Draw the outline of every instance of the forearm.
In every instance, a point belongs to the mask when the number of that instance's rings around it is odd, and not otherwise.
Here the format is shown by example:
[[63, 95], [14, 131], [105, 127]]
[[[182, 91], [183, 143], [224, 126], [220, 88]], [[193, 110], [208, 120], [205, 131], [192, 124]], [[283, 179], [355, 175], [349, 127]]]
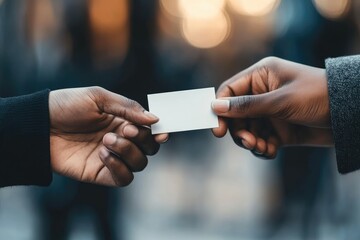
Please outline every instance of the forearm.
[[18, 97], [0, 99], [0, 162], [1, 166], [0, 171], [0, 187], [14, 185], [36, 185], [45, 186], [50, 184], [52, 177], [50, 164], [49, 123], [49, 116], [48, 99], [49, 91], [43, 91], [34, 94]]

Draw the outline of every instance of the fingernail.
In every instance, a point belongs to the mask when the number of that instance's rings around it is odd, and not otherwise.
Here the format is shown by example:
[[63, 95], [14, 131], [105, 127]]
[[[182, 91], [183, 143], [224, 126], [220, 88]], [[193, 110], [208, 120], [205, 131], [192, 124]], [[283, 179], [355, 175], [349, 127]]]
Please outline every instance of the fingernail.
[[107, 134], [104, 136], [103, 143], [106, 145], [110, 146], [114, 144], [115, 144], [115, 143], [117, 140], [117, 138], [115, 134], [110, 133], [108, 134]]
[[267, 160], [270, 159], [268, 156], [264, 155], [264, 153], [260, 153], [257, 151], [252, 151], [252, 152], [254, 155], [255, 156], [261, 159]]
[[217, 112], [222, 113], [228, 112], [230, 108], [230, 101], [228, 100], [218, 99], [213, 101], [212, 102], [212, 109]]
[[144, 113], [145, 114], [151, 118], [155, 119], [159, 119], [157, 116], [145, 110]]
[[263, 155], [263, 153], [256, 150], [253, 150], [253, 153], [257, 155]]
[[123, 134], [127, 137], [128, 137], [132, 138], [137, 136], [139, 132], [138, 128], [133, 125], [128, 125], [126, 126], [125, 126], [123, 130]]
[[105, 160], [109, 155], [109, 153], [107, 149], [103, 148], [102, 149], [101, 147], [100, 152], [99, 154], [101, 158]]
[[169, 135], [167, 135], [166, 138], [161, 140], [161, 143], [166, 143], [169, 139]]
[[246, 148], [243, 143], [242, 141], [244, 140], [240, 138], [235, 138], [234, 141], [236, 144], [237, 145], [240, 147], [245, 148]]
[[242, 139], [242, 143], [244, 147], [250, 150], [251, 149], [251, 145], [244, 139]]

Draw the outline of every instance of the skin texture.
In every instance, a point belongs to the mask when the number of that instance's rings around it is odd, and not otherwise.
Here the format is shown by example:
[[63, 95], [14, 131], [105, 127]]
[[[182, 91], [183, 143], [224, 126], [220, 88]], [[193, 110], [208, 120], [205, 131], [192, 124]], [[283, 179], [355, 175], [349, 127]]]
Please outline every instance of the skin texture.
[[257, 156], [265, 158], [274, 158], [280, 147], [292, 145], [310, 145], [329, 146], [333, 144], [330, 122], [329, 101], [326, 74], [325, 70], [291, 62], [273, 57], [268, 57], [236, 75], [223, 83], [217, 91], [217, 99], [212, 104], [214, 112], [221, 117], [219, 127], [213, 130], [214, 136], [223, 137], [228, 129], [235, 143], [240, 146], [250, 150]]
[[54, 172], [80, 181], [109, 186], [127, 186], [134, 178], [133, 172], [143, 171], [147, 164], [147, 155], [154, 155], [159, 149], [159, 142], [167, 141], [168, 135], [152, 136], [148, 126], [158, 121], [157, 117], [147, 112], [136, 102], [99, 87], [92, 87], [88, 88], [82, 88], [66, 89], [50, 92], [49, 100], [50, 120], [50, 141], [51, 165]]

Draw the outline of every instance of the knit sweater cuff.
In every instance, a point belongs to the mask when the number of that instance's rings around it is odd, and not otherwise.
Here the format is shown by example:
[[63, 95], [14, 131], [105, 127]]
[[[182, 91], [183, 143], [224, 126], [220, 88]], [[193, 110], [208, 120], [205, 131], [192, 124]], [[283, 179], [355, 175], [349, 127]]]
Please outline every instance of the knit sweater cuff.
[[50, 184], [52, 180], [52, 175], [50, 163], [49, 114], [48, 100], [49, 96], [49, 90], [45, 90], [34, 94], [23, 96], [10, 98], [0, 99], [0, 147], [1, 151], [0, 160], [1, 165], [0, 172], [0, 186], [21, 185], [35, 185], [46, 186]]
[[343, 174], [360, 169], [360, 149], [359, 145], [360, 139], [360, 126], [359, 122], [360, 116], [360, 56], [350, 56], [348, 57], [344, 57], [326, 60], [326, 68], [328, 80], [328, 87], [330, 103], [330, 112], [336, 152], [338, 171]]

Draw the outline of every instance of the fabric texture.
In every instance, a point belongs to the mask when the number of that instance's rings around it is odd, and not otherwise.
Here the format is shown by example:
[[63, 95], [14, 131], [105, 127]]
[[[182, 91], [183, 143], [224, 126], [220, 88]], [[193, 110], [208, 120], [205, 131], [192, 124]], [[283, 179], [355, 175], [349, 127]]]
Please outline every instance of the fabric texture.
[[330, 102], [330, 108], [331, 120], [334, 138], [338, 169], [339, 173], [348, 173], [360, 169], [360, 55], [352, 56], [329, 59], [326, 60], [326, 68], [328, 80], [328, 87]]
[[45, 90], [34, 94], [17, 97], [7, 98], [0, 98], [0, 187], [16, 185], [33, 185], [46, 186], [50, 184], [52, 180], [52, 174], [50, 164], [49, 109], [48, 104], [49, 90]]

